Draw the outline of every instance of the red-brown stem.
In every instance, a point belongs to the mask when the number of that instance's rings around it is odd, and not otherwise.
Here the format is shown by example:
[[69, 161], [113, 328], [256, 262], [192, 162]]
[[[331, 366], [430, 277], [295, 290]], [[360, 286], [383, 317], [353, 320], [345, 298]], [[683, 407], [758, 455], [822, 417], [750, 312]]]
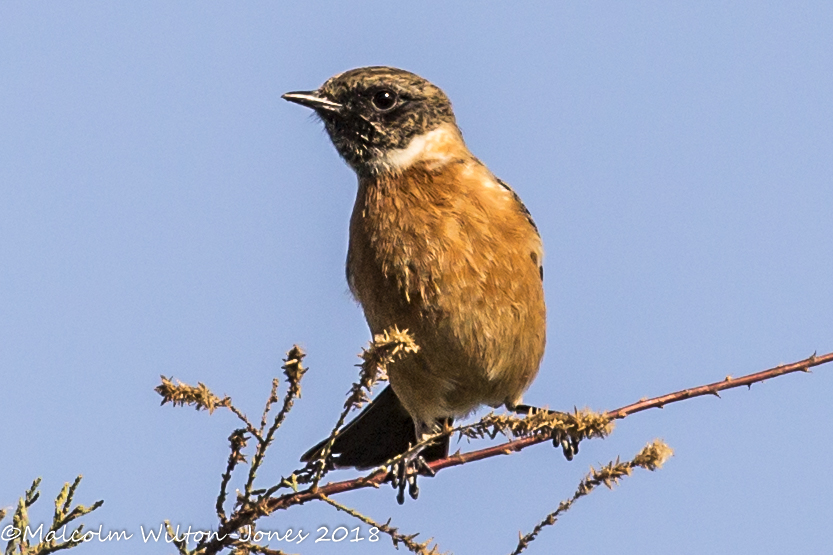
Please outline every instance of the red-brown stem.
[[[727, 378], [718, 382], [688, 389], [641, 401], [604, 413], [609, 419], [622, 419], [632, 414], [652, 408], [660, 408], [668, 404], [703, 395], [714, 395], [723, 390], [746, 386], [789, 373], [800, 371], [807, 371], [812, 367], [833, 361], [833, 352], [820, 356], [815, 356], [787, 365], [782, 365], [763, 371], [737, 378]], [[480, 450], [454, 455], [435, 461], [429, 465], [434, 472], [447, 468], [503, 454], [508, 454], [548, 440], [548, 438], [523, 438]], [[339, 482], [332, 482], [320, 488], [319, 492], [329, 495], [355, 489], [378, 486], [385, 477], [385, 472], [379, 471], [366, 480], [356, 479]], [[280, 503], [279, 507], [287, 505]]]
[[778, 366], [767, 370], [737, 378], [727, 377], [722, 381], [680, 391], [662, 396], [640, 401], [624, 407], [606, 413], [607, 417], [613, 419], [621, 419], [631, 414], [653, 408], [661, 408], [667, 404], [708, 394], [715, 395], [720, 391], [737, 387], [747, 386], [786, 374], [801, 371], [809, 371], [810, 368], [824, 364], [833, 360], [833, 352], [820, 356], [813, 355], [806, 359], [790, 364]]
[[[833, 352], [819, 356], [814, 355], [806, 359], [790, 364], [778, 366], [767, 370], [737, 378], [728, 377], [718, 382], [679, 391], [650, 399], [640, 401], [605, 413], [609, 419], [622, 419], [632, 414], [652, 408], [660, 408], [668, 404], [703, 395], [717, 395], [719, 391], [753, 384], [792, 372], [807, 371], [811, 368], [833, 361]], [[318, 488], [315, 492], [308, 490], [267, 499], [264, 509], [268, 513], [319, 498], [321, 493], [329, 496], [347, 491], [371, 487], [378, 487], [385, 479], [388, 472], [380, 470], [370, 476], [337, 482], [331, 482]], [[495, 456], [519, 451], [527, 447], [550, 440], [545, 437], [530, 437], [507, 442], [496, 446], [461, 454], [457, 454], [429, 463], [430, 468], [436, 472], [443, 469]], [[227, 533], [232, 532], [244, 522], [246, 515], [239, 514], [220, 529]]]

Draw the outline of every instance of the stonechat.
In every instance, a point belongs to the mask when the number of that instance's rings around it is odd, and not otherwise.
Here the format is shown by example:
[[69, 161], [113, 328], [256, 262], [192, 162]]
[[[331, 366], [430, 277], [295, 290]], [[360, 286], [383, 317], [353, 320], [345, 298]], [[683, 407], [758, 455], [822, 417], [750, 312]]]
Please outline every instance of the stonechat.
[[[313, 109], [322, 121], [337, 151], [358, 175], [358, 191], [350, 223], [346, 272], [350, 290], [362, 307], [371, 332], [376, 335], [393, 326], [408, 330], [421, 350], [389, 367], [389, 384], [337, 437], [332, 450], [334, 466], [366, 468], [380, 465], [453, 418], [463, 417], [481, 406], [516, 408], [538, 371], [545, 347], [546, 313], [543, 286], [543, 245], [536, 226], [519, 196], [468, 150], [445, 92], [414, 73], [390, 67], [362, 67], [332, 77], [316, 90], [285, 93], [282, 98]], [[448, 456], [448, 437], [421, 452], [427, 462]], [[301, 460], [312, 459], [324, 443], [310, 449]]]

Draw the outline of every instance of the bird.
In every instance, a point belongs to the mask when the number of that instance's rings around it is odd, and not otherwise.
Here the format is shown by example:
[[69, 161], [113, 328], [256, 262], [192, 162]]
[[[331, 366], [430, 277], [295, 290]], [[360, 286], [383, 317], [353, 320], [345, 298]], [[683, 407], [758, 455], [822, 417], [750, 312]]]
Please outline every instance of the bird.
[[[439, 87], [411, 72], [385, 65], [356, 68], [333, 76], [315, 90], [288, 92], [281, 98], [314, 110], [338, 153], [357, 175], [358, 189], [350, 221], [346, 273], [350, 291], [361, 306], [373, 336], [393, 327], [410, 332], [420, 351], [389, 366], [389, 385], [337, 434], [331, 451], [333, 467], [371, 468], [401, 454], [428, 435], [483, 406], [519, 410], [522, 396], [538, 373], [546, 343], [546, 310], [543, 286], [543, 245], [537, 226], [517, 193], [469, 151], [455, 117], [450, 99]], [[423, 463], [448, 456], [448, 436], [420, 452]], [[308, 461], [320, 454], [326, 439], [305, 453], [301, 461]]]

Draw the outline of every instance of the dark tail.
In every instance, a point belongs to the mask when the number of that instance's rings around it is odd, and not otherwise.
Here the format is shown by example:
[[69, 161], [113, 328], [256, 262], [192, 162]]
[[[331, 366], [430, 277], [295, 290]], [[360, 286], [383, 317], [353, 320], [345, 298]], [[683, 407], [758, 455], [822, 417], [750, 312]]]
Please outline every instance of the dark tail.
[[[391, 458], [404, 452], [417, 442], [414, 422], [401, 403], [391, 387], [387, 386], [359, 415], [345, 426], [337, 435], [332, 450], [334, 468], [355, 467], [359, 469], [371, 468], [380, 465]], [[421, 454], [427, 463], [448, 456], [450, 437], [446, 436], [423, 450]], [[301, 461], [307, 462], [317, 457], [325, 445], [326, 439], [310, 449], [301, 457]]]

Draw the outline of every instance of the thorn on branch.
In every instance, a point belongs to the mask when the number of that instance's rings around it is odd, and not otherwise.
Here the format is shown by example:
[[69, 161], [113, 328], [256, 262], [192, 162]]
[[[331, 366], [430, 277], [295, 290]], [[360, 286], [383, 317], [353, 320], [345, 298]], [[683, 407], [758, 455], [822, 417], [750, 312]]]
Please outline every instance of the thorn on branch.
[[[430, 463], [430, 468], [435, 471], [517, 451], [554, 438], [584, 439], [603, 436], [610, 432], [612, 421], [652, 408], [662, 408], [667, 404], [708, 394], [716, 394], [723, 390], [759, 382], [792, 372], [807, 371], [812, 367], [833, 361], [833, 352], [824, 355], [736, 378], [729, 376], [724, 380], [640, 401], [602, 414], [586, 412], [596, 424], [583, 423], [582, 412], [534, 415], [521, 419], [491, 414], [476, 424], [446, 430], [442, 433], [460, 432], [465, 437], [495, 437], [500, 433], [516, 438], [503, 444], [461, 454], [459, 450], [453, 455]], [[256, 498], [238, 492], [238, 503], [233, 514], [219, 527], [218, 533], [231, 533], [243, 526], [254, 523], [262, 516], [316, 499], [332, 500], [327, 496], [367, 487], [377, 487], [386, 480], [387, 472], [378, 469], [366, 476], [312, 487], [299, 491], [299, 484], [309, 484], [314, 470], [305, 468], [267, 489], [249, 490]], [[579, 486], [573, 498], [560, 503], [555, 511], [542, 520], [532, 533], [519, 539], [519, 549], [523, 550], [543, 528], [556, 522], [558, 516], [569, 508], [574, 501], [600, 485], [611, 487], [637, 466], [651, 470], [658, 468], [671, 453], [665, 444], [655, 443], [647, 447], [631, 461], [624, 463], [616, 460], [598, 470], [592, 469]], [[363, 354], [362, 374], [357, 390], [366, 382], [369, 387], [385, 377], [385, 365], [416, 350], [416, 344], [409, 347], [405, 339], [396, 335], [407, 333], [393, 330], [375, 338], [374, 344]], [[236, 549], [238, 545], [214, 539], [201, 542], [196, 548], [200, 555], [215, 555], [225, 549]], [[387, 522], [384, 526], [398, 535], [393, 543], [409, 541], [416, 553], [437, 553], [436, 545], [429, 548], [430, 542], [418, 543], [414, 541], [415, 535], [402, 535]], [[163, 402], [173, 402], [177, 385], [163, 377], [163, 385], [171, 388]], [[287, 365], [300, 364], [301, 356], [292, 356], [291, 350], [287, 357]], [[300, 372], [295, 379], [287, 376], [299, 396]], [[292, 493], [273, 496], [280, 488], [293, 489]], [[25, 497], [37, 497], [34, 486]], [[288, 410], [293, 396], [283, 404]], [[177, 399], [182, 405], [193, 403]], [[265, 449], [269, 441], [259, 443]], [[196, 408], [210, 408], [204, 400], [204, 406]], [[335, 431], [344, 423], [341, 419]], [[222, 398], [214, 406], [221, 406]]]

